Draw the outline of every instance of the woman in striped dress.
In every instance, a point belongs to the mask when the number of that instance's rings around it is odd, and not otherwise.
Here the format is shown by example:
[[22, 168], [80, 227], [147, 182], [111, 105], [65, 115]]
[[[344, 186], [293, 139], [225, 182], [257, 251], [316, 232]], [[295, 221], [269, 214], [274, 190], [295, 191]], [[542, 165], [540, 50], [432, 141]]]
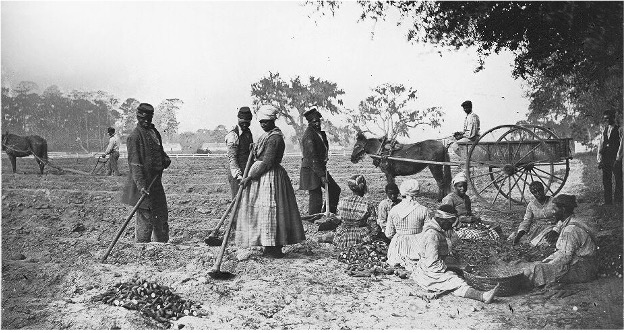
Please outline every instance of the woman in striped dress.
[[243, 248], [254, 246], [264, 246], [264, 255], [276, 258], [283, 258], [282, 245], [299, 243], [305, 240], [304, 230], [291, 181], [285, 169], [280, 165], [285, 149], [284, 137], [280, 129], [274, 125], [278, 112], [273, 106], [263, 105], [257, 113], [261, 127], [265, 132], [259, 139], [252, 152], [255, 160], [249, 171], [249, 175], [240, 182], [244, 188], [238, 210], [236, 229], [236, 243]]
[[391, 266], [400, 265], [406, 267], [408, 259], [418, 259], [417, 252], [417, 244], [425, 221], [428, 217], [428, 209], [416, 201], [416, 197], [419, 192], [419, 183], [413, 179], [408, 179], [401, 184], [399, 189], [405, 199], [395, 206], [390, 210], [385, 232], [386, 236], [391, 239], [387, 255], [387, 261]]
[[337, 211], [342, 221], [341, 225], [336, 229], [336, 233], [334, 239], [334, 244], [340, 249], [346, 249], [359, 243], [370, 241], [381, 231], [376, 221], [377, 216], [375, 206], [363, 198], [368, 191], [366, 181], [363, 175], [353, 175], [348, 181], [348, 186], [352, 192], [350, 196], [340, 199], [337, 207]]

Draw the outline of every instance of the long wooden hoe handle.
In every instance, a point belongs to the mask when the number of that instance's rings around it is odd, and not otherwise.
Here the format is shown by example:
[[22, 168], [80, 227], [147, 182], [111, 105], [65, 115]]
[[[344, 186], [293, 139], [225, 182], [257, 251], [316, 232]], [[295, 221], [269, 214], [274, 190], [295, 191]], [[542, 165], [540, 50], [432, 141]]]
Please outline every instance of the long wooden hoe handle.
[[[209, 236], [210, 237], [215, 237], [221, 227], [226, 219], [226, 218], [234, 206], [236, 202], [236, 199], [231, 202], [229, 206], [222, 216], [218, 224], [214, 230], [213, 230]], [[248, 174], [251, 167], [252, 162], [253, 158], [253, 153], [254, 152], [250, 151], [246, 165], [243, 175], [243, 178], [247, 177]], [[238, 194], [239, 190], [237, 193], [238, 196]], [[240, 189], [241, 185], [239, 188]]]
[[[116, 236], [110, 245], [108, 249], [102, 258], [100, 263], [104, 263], [107, 258], [112, 250], [114, 246], [124, 231], [130, 221], [141, 204], [145, 199], [147, 197], [145, 193], [141, 195], [141, 196], [135, 205], [122, 226], [119, 230]], [[148, 187], [148, 193], [152, 186], [155, 182], [158, 177], [160, 177], [160, 174], [155, 176]]]
[[[239, 204], [241, 198], [244, 187], [242, 184], [239, 187], [234, 203], [235, 203], [233, 212], [230, 216], [229, 222], [224, 234], [222, 243], [217, 257], [213, 267], [212, 271], [216, 272], [219, 271], [227, 243], [232, 227], [234, 221], [237, 216]], [[251, 148], [250, 157], [248, 158], [248, 162], [246, 166], [245, 175], [246, 177], [249, 170], [251, 163], [254, 145], [252, 143]]]

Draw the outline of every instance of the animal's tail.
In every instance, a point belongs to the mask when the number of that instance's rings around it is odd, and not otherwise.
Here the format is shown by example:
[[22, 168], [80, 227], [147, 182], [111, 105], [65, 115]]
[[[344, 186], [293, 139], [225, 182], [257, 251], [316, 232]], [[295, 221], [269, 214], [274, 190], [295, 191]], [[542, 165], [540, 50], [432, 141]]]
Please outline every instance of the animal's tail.
[[[451, 191], [451, 181], [452, 183], [451, 166], [449, 165], [444, 165], [443, 168], [443, 181], [444, 187], [447, 191]], [[444, 159], [445, 162], [450, 162], [450, 159], [448, 151], [446, 149]]]

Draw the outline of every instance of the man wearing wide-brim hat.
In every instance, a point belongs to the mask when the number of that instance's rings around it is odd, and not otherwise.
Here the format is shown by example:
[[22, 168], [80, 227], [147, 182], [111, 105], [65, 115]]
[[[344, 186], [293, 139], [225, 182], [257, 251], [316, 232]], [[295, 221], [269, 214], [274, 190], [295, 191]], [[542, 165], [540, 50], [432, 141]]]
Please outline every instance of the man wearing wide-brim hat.
[[300, 171], [300, 183], [299, 190], [309, 190], [309, 203], [308, 214], [312, 215], [321, 212], [323, 204], [322, 195], [322, 188], [328, 185], [329, 207], [329, 212], [336, 213], [341, 188], [337, 184], [327, 170], [327, 166], [329, 145], [325, 131], [321, 131], [321, 121], [322, 115], [316, 108], [312, 108], [303, 113], [308, 122], [308, 126], [304, 132], [301, 142], [302, 160]]
[[137, 109], [137, 125], [127, 138], [127, 142], [129, 173], [122, 197], [123, 203], [133, 206], [137, 203], [142, 195], [147, 196], [136, 211], [135, 242], [144, 243], [152, 241], [159, 242], [168, 242], [169, 237], [168, 214], [167, 202], [161, 180], [163, 171], [170, 165], [171, 161], [163, 149], [161, 136], [152, 123], [154, 108], [149, 103], [141, 103]]
[[552, 203], [554, 207], [554, 215], [562, 229], [556, 243], [556, 252], [539, 262], [530, 263], [525, 269], [524, 273], [529, 279], [532, 285], [538, 287], [556, 282], [561, 283], [578, 283], [590, 281], [596, 278], [598, 270], [596, 253], [597, 249], [594, 229], [585, 221], [574, 216], [574, 209], [577, 205], [575, 195], [561, 194], [553, 198]]

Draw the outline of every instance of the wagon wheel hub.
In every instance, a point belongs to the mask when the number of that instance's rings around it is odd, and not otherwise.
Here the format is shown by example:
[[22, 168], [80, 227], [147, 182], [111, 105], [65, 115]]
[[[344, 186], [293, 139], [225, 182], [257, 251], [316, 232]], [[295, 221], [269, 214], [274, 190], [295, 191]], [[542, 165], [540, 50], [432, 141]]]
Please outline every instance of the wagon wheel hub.
[[513, 165], [507, 164], [503, 166], [503, 172], [509, 176], [510, 176], [516, 173], [516, 169]]

